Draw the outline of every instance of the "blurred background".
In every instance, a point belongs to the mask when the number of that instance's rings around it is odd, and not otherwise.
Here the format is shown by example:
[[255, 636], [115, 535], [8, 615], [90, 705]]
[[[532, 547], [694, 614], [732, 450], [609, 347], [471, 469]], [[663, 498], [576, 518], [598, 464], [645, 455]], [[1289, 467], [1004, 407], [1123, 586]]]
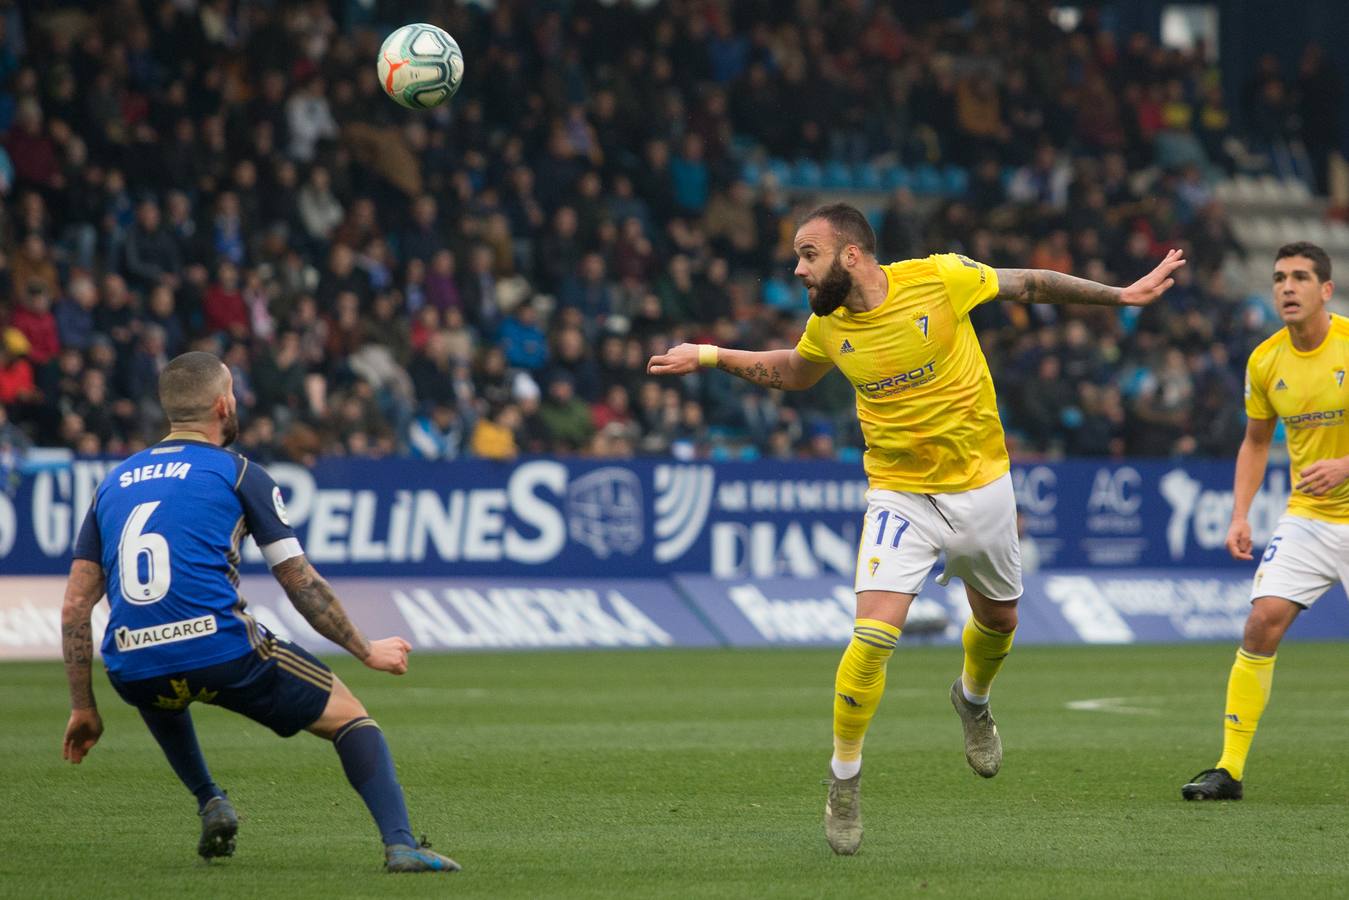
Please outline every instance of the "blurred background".
[[[243, 431], [236, 449], [274, 468], [314, 558], [340, 575], [830, 576], [815, 593], [835, 606], [831, 584], [850, 580], [861, 508], [860, 441], [851, 386], [836, 372], [808, 393], [767, 392], [716, 372], [663, 382], [644, 375], [647, 357], [683, 340], [749, 348], [792, 346], [809, 314], [789, 244], [800, 214], [820, 202], [846, 199], [871, 216], [885, 261], [954, 250], [995, 266], [1047, 268], [1123, 285], [1145, 273], [1173, 246], [1191, 259], [1164, 300], [1145, 310], [985, 304], [973, 317], [997, 385], [1023, 517], [1028, 567], [1228, 567], [1222, 548], [1234, 456], [1245, 426], [1241, 384], [1248, 351], [1280, 326], [1269, 301], [1273, 251], [1287, 241], [1312, 240], [1339, 260], [1349, 249], [1345, 90], [1349, 25], [1339, 3], [1107, 3], [749, 0], [493, 2], [126, 0], [95, 4], [0, 1], [0, 513], [0, 560], [13, 574], [60, 572], [90, 491], [108, 465], [164, 435], [155, 389], [159, 368], [186, 348], [217, 352], [232, 369]], [[458, 38], [468, 67], [459, 95], [433, 112], [408, 112], [382, 95], [374, 60], [384, 35], [410, 20], [437, 23]], [[1281, 509], [1288, 488], [1278, 452], [1257, 508], [1257, 542]], [[1239, 629], [1245, 589], [1235, 582], [1211, 637]]]
[[[858, 458], [851, 387], [838, 375], [805, 394], [771, 394], [722, 375], [656, 382], [643, 374], [647, 356], [686, 339], [750, 348], [791, 345], [808, 315], [789, 246], [797, 216], [816, 202], [845, 198], [872, 216], [884, 261], [955, 250], [995, 266], [1048, 268], [1125, 285], [1177, 245], [1192, 259], [1166, 301], [1144, 312], [988, 305], [976, 313], [1014, 456], [1232, 456], [1245, 424], [1239, 390], [1246, 353], [1278, 325], [1267, 300], [1273, 248], [1299, 238], [1347, 250], [1343, 61], [1327, 53], [1349, 29], [1332, 4], [1033, 3], [709, 2], [638, 3], [136, 2], [3, 4], [0, 19], [0, 450], [10, 461], [30, 446], [67, 448], [80, 456], [127, 455], [164, 433], [153, 390], [159, 367], [189, 347], [217, 351], [233, 368], [247, 454], [263, 462], [337, 455], [500, 458], [537, 453], [727, 459]], [[464, 47], [468, 70], [458, 97], [432, 114], [409, 113], [381, 95], [372, 60], [387, 29], [417, 17], [444, 25]]]

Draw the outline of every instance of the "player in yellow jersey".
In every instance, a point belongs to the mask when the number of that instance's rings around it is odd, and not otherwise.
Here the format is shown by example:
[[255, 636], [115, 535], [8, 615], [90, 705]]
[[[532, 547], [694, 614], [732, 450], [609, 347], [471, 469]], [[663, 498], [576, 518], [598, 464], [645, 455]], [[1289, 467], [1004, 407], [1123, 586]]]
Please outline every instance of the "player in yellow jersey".
[[1218, 762], [1181, 787], [1185, 800], [1241, 800], [1246, 758], [1270, 691], [1278, 644], [1301, 610], [1309, 607], [1337, 581], [1349, 585], [1349, 388], [1349, 319], [1331, 314], [1326, 308], [1333, 291], [1330, 259], [1322, 247], [1302, 242], [1283, 246], [1276, 254], [1273, 282], [1275, 306], [1286, 326], [1252, 351], [1247, 366], [1245, 397], [1248, 425], [1237, 458], [1234, 480], [1234, 508], [1225, 546], [1235, 559], [1252, 560], [1252, 536], [1247, 514], [1266, 471], [1270, 441], [1280, 418], [1286, 429], [1293, 493], [1255, 572], [1244, 636], [1229, 676], [1225, 706], [1223, 752]]
[[1175, 250], [1152, 272], [1124, 290], [1050, 271], [992, 268], [953, 253], [882, 265], [875, 258], [875, 235], [862, 212], [843, 203], [812, 210], [795, 233], [796, 274], [806, 286], [813, 314], [796, 348], [756, 352], [685, 343], [651, 359], [647, 370], [655, 374], [685, 374], [710, 365], [763, 386], [791, 390], [808, 389], [836, 365], [855, 386], [858, 413], [867, 447], [864, 462], [870, 485], [855, 577], [857, 623], [835, 677], [834, 750], [825, 819], [826, 836], [835, 853], [854, 854], [861, 842], [860, 782], [862, 742], [883, 693], [886, 667], [912, 602], [941, 553], [947, 554], [941, 582], [955, 575], [964, 581], [972, 613], [963, 630], [964, 668], [952, 686], [951, 700], [962, 721], [967, 762], [980, 776], [994, 777], [1002, 760], [1001, 742], [987, 705], [991, 684], [1011, 646], [1022, 588], [1015, 505], [1006, 449], [990, 373], [968, 315], [974, 307], [989, 300], [1145, 306], [1172, 286], [1171, 273], [1185, 262]]

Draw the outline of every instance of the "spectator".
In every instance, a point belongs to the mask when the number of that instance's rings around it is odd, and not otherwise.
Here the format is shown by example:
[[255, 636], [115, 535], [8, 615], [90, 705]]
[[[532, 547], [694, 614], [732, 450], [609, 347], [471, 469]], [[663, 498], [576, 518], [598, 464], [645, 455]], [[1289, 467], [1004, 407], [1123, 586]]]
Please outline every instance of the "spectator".
[[502, 461], [509, 461], [515, 459], [519, 452], [515, 435], [524, 422], [519, 408], [511, 403], [494, 408], [491, 416], [483, 417], [475, 425], [470, 444], [471, 452], [476, 456], [487, 459]]
[[128, 232], [125, 245], [126, 262], [125, 267], [126, 275], [132, 285], [141, 290], [148, 290], [161, 283], [176, 285], [178, 273], [182, 266], [183, 260], [176, 241], [161, 225], [159, 205], [154, 201], [146, 198], [137, 206], [135, 226]]
[[428, 413], [417, 417], [409, 427], [408, 444], [413, 457], [430, 460], [449, 460], [457, 458], [460, 454], [463, 437], [462, 423], [453, 404], [442, 401], [434, 402]]
[[319, 76], [311, 76], [298, 92], [292, 95], [285, 108], [287, 130], [290, 138], [289, 148], [290, 156], [301, 163], [310, 163], [314, 158], [320, 141], [336, 139], [339, 128], [332, 114], [326, 94], [324, 81]]
[[437, 202], [431, 195], [421, 195], [412, 205], [412, 221], [408, 229], [403, 232], [401, 243], [402, 256], [406, 260], [419, 260], [425, 262], [436, 256], [438, 252], [445, 249], [444, 238], [439, 229]]
[[304, 406], [304, 384], [307, 368], [302, 357], [300, 338], [296, 332], [287, 330], [280, 333], [274, 352], [262, 355], [253, 370], [254, 380], [257, 386], [256, 409], [263, 415], [283, 421], [288, 421], [300, 415]]
[[95, 310], [95, 328], [97, 333], [110, 339], [114, 352], [124, 359], [128, 357], [135, 338], [135, 314], [134, 299], [121, 276], [107, 273], [102, 280], [102, 300]]
[[540, 370], [547, 362], [547, 344], [543, 331], [539, 328], [537, 311], [532, 304], [523, 304], [502, 325], [499, 341], [509, 364], [514, 367], [532, 371]]
[[319, 247], [325, 247], [333, 232], [345, 217], [344, 209], [331, 189], [328, 169], [316, 165], [310, 172], [309, 178], [299, 192], [297, 203], [298, 215], [308, 237]]
[[614, 423], [626, 428], [634, 424], [630, 407], [630, 398], [627, 388], [621, 385], [612, 385], [605, 392], [603, 400], [593, 405], [591, 409], [592, 423], [596, 431], [601, 431]]
[[574, 277], [565, 279], [559, 292], [559, 301], [562, 306], [577, 310], [590, 329], [597, 329], [603, 326], [606, 319], [617, 311], [617, 290], [607, 276], [607, 267], [602, 254], [592, 252], [584, 256]]
[[430, 271], [426, 274], [424, 280], [425, 302], [443, 314], [453, 308], [462, 313], [463, 305], [456, 278], [456, 261], [453, 252], [447, 249], [443, 249], [436, 252], [431, 259]]
[[98, 301], [97, 289], [88, 275], [78, 274], [70, 280], [66, 295], [55, 304], [53, 311], [56, 320], [59, 340], [62, 347], [83, 351], [90, 345], [95, 327], [94, 309]]
[[11, 264], [10, 277], [13, 300], [17, 303], [37, 284], [49, 297], [60, 295], [61, 289], [57, 269], [51, 258], [47, 244], [39, 233], [30, 233], [24, 239]]
[[29, 281], [27, 292], [13, 312], [10, 324], [26, 338], [28, 345], [28, 358], [34, 366], [41, 368], [46, 366], [56, 358], [61, 348], [57, 321], [51, 310], [51, 300], [43, 281]]
[[689, 133], [683, 140], [680, 154], [670, 162], [671, 189], [677, 210], [686, 215], [697, 216], [702, 214], [708, 203], [710, 184], [710, 173], [704, 158], [704, 142], [701, 136]]
[[205, 326], [211, 333], [223, 333], [235, 340], [245, 340], [249, 335], [249, 315], [240, 290], [238, 268], [230, 261], [221, 261], [217, 269], [217, 277], [207, 290], [204, 302]]
[[1146, 373], [1137, 395], [1134, 406], [1135, 421], [1129, 429], [1129, 453], [1147, 456], [1169, 456], [1175, 451], [1180, 440], [1193, 425], [1194, 385], [1183, 354], [1179, 349], [1169, 348], [1164, 352], [1162, 365], [1155, 371]]
[[[131, 358], [127, 382], [129, 395], [134, 398], [141, 398], [144, 403], [152, 405], [158, 393], [158, 376], [170, 359], [166, 349], [166, 339], [164, 330], [156, 324], [146, 324], [141, 331], [141, 338], [137, 349]], [[244, 387], [236, 380], [235, 384], [236, 394]], [[244, 405], [245, 410], [253, 404]]]
[[43, 112], [37, 100], [31, 97], [26, 97], [19, 102], [14, 125], [4, 139], [4, 148], [12, 162], [16, 184], [21, 187], [31, 187], [41, 190], [59, 189], [63, 183], [63, 177], [53, 142], [43, 126]]
[[572, 379], [565, 371], [559, 371], [552, 374], [548, 382], [548, 397], [540, 409], [540, 415], [547, 432], [551, 451], [556, 452], [575, 452], [588, 445], [594, 430], [590, 411], [584, 402], [576, 396]]
[[0, 408], [7, 406], [35, 403], [41, 399], [37, 390], [32, 365], [26, 357], [29, 348], [27, 340], [20, 331], [11, 327], [0, 333]]
[[577, 270], [582, 254], [582, 247], [578, 234], [578, 220], [575, 210], [569, 206], [562, 206], [554, 213], [551, 230], [541, 241], [537, 262], [537, 276], [541, 288], [554, 293]]

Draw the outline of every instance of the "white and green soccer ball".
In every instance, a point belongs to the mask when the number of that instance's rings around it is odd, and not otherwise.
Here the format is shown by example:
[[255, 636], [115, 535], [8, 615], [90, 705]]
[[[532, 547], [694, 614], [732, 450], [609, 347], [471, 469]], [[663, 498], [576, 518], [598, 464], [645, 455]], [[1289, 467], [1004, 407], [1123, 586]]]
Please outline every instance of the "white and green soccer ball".
[[404, 25], [390, 34], [381, 47], [377, 65], [380, 83], [387, 95], [402, 106], [412, 109], [429, 109], [441, 105], [452, 97], [460, 87], [464, 70], [463, 54], [455, 39], [441, 28], [425, 23]]

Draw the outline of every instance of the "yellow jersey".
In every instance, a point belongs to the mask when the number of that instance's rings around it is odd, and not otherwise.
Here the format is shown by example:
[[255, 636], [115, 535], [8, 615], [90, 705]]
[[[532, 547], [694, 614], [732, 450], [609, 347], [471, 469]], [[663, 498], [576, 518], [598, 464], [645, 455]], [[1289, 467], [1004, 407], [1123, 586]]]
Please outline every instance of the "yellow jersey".
[[1246, 370], [1245, 404], [1247, 415], [1253, 419], [1281, 418], [1286, 430], [1292, 490], [1288, 506], [1289, 514], [1340, 524], [1349, 523], [1349, 481], [1320, 498], [1296, 490], [1300, 470], [1316, 461], [1349, 455], [1349, 426], [1346, 422], [1346, 411], [1349, 407], [1349, 386], [1346, 382], [1346, 370], [1349, 366], [1349, 319], [1333, 314], [1327, 338], [1316, 349], [1302, 353], [1293, 346], [1287, 327], [1262, 342], [1250, 355]]
[[957, 254], [943, 254], [881, 266], [889, 282], [888, 293], [879, 307], [864, 313], [853, 313], [842, 307], [825, 317], [811, 316], [795, 351], [808, 360], [836, 365], [855, 387], [857, 411], [866, 445], [864, 464], [871, 488], [924, 493], [962, 492], [979, 488], [1004, 475], [1010, 468], [991, 375], [969, 317], [970, 310], [999, 293], [995, 270]]

